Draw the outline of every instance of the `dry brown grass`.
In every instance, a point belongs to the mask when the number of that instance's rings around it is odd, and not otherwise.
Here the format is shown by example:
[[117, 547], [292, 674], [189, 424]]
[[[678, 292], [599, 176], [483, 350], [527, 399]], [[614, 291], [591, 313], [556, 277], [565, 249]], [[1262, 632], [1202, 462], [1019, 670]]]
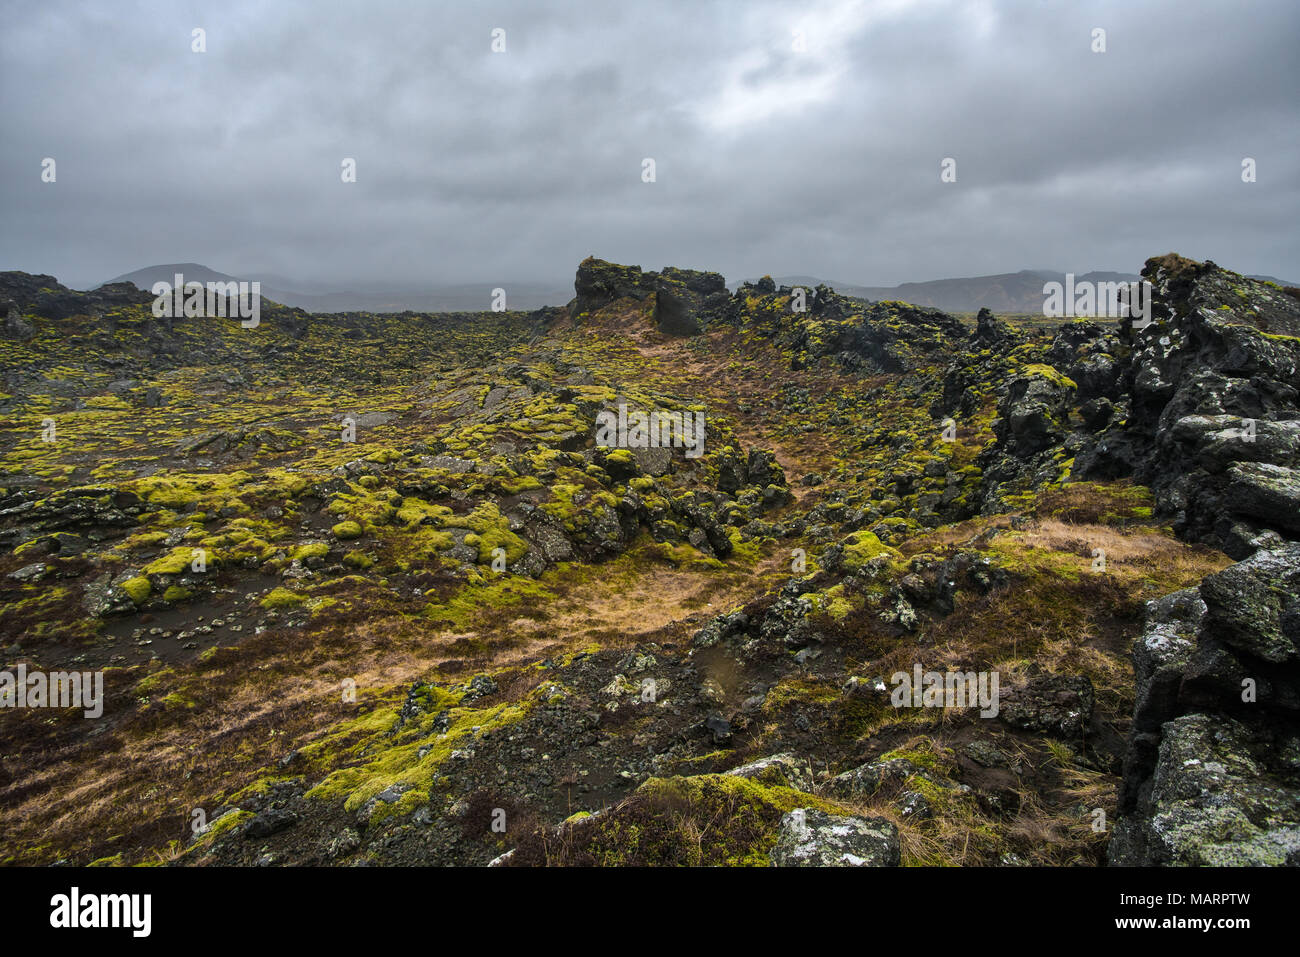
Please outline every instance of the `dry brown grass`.
[[[68, 722], [64, 749], [52, 755], [28, 748], [21, 789], [11, 789], [3, 817], [5, 830], [19, 846], [46, 846], [42, 860], [64, 855], [84, 859], [112, 854], [124, 847], [159, 846], [188, 836], [191, 810], [200, 807], [210, 812], [226, 797], [260, 777], [283, 756], [312, 742], [361, 708], [397, 702], [410, 684], [443, 670], [511, 667], [595, 642], [617, 648], [656, 638], [680, 626], [683, 605], [696, 604], [705, 615], [725, 611], [749, 597], [757, 579], [779, 575], [783, 560], [779, 552], [766, 558], [757, 572], [739, 563], [707, 574], [646, 563], [629, 554], [566, 589], [548, 605], [545, 621], [520, 616], [518, 609], [485, 608], [480, 622], [455, 632], [399, 615], [323, 619], [302, 630], [270, 631], [246, 637], [237, 649], [219, 651], [208, 663], [181, 666], [152, 693], [153, 705], [137, 707], [132, 690], [142, 671], [112, 692], [105, 711], [119, 716], [111, 731], [89, 740], [87, 723]], [[19, 737], [47, 741], [47, 730], [28, 714], [9, 717], [15, 728], [24, 720], [32, 722]], [[195, 700], [197, 707], [165, 709], [156, 702], [174, 689]], [[340, 684], [346, 677], [356, 682], [357, 704], [344, 704]], [[479, 649], [464, 661], [464, 648]]]

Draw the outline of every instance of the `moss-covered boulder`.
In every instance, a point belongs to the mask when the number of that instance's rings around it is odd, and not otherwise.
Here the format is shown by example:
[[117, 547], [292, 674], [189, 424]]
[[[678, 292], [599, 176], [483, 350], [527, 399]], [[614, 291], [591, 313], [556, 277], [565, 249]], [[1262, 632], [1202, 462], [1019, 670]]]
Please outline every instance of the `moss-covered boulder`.
[[350, 520], [337, 523], [331, 529], [332, 534], [339, 540], [350, 540], [360, 538], [363, 533], [362, 526], [358, 523]]

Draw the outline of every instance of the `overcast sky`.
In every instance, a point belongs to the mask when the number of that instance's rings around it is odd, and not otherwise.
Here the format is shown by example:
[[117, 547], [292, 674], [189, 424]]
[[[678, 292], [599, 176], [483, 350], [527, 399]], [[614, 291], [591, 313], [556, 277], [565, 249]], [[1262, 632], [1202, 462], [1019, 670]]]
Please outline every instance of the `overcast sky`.
[[[867, 285], [1034, 269], [1137, 271], [1145, 257], [1174, 251], [1248, 272], [1300, 279], [1300, 2], [1028, 1], [799, 2], [620, 0], [485, 2], [16, 2], [0, 0], [0, 268], [44, 272], [80, 288], [153, 263], [196, 261], [226, 273], [272, 273], [307, 281], [568, 282], [586, 254], [656, 268], [671, 264], [746, 277], [800, 273]], [[956, 183], [940, 182], [943, 158], [956, 159]], [[1257, 161], [1257, 183], [1242, 183], [1244, 157]], [[356, 159], [356, 183], [342, 183], [341, 162]], [[44, 158], [55, 159], [55, 183], [41, 182]], [[194, 28], [206, 30], [206, 52], [192, 52]], [[1105, 29], [1105, 53], [1093, 53], [1093, 29]], [[644, 158], [654, 158], [656, 182], [642, 182]], [[496, 28], [504, 30], [505, 52], [491, 51]]]

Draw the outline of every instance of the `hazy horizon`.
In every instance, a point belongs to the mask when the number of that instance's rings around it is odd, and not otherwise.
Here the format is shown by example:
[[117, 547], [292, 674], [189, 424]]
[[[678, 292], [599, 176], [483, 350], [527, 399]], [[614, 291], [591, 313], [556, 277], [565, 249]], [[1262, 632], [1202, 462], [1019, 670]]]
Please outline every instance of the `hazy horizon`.
[[[266, 285], [277, 285], [284, 289], [305, 294], [327, 294], [337, 292], [376, 292], [406, 289], [412, 290], [479, 286], [498, 281], [483, 279], [459, 279], [454, 283], [421, 282], [417, 280], [334, 280], [318, 283], [303, 282], [295, 277], [270, 274], [255, 270], [240, 274], [214, 268], [208, 263], [179, 262], [151, 264], [113, 277], [85, 288], [92, 289], [109, 282], [122, 280], [136, 273], [169, 266], [199, 266], [234, 279], [259, 279]], [[1027, 267], [983, 276], [937, 276], [926, 279], [901, 280], [888, 286], [921, 285], [937, 282], [985, 278], [989, 276], [1050, 273], [1060, 275], [1066, 271], [1045, 267]], [[814, 280], [848, 287], [869, 285], [848, 279], [808, 273], [764, 273], [779, 282], [794, 280]], [[1099, 270], [1086, 269], [1076, 271], [1074, 275], [1105, 274], [1137, 276], [1139, 270]], [[723, 276], [730, 289], [763, 277], [757, 275], [737, 276]], [[529, 281], [525, 284], [532, 286], [563, 285], [571, 292], [571, 280], [567, 285], [558, 279]], [[623, 263], [641, 267], [645, 272], [662, 268], [643, 263]], [[685, 268], [699, 267], [678, 264], [663, 264]], [[1216, 263], [1231, 270], [1232, 264]], [[1290, 280], [1286, 277], [1274, 276], [1269, 278]]]

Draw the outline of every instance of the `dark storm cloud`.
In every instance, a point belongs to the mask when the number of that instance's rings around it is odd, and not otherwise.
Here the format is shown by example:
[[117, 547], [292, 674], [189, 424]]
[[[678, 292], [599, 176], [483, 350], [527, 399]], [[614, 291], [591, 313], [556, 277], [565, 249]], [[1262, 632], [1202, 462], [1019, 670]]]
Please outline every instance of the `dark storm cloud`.
[[[1293, 3], [880, 2], [770, 3], [529, 3], [7, 4], [0, 10], [0, 267], [50, 273], [79, 286], [157, 262], [197, 261], [227, 272], [269, 272], [324, 283], [408, 278], [433, 282], [567, 280], [589, 252], [618, 261], [717, 269], [733, 279], [772, 271], [875, 284], [1031, 268], [1136, 270], [1146, 256], [1173, 250], [1251, 272], [1300, 275], [1296, 215], [1300, 208], [1300, 68], [1290, 52], [1300, 31], [1300, 8]], [[957, 160], [957, 183], [939, 182], [942, 158]], [[1257, 159], [1259, 182], [1241, 183], [1240, 162]], [[342, 158], [357, 159], [358, 182], [340, 182]], [[41, 159], [57, 160], [57, 183], [40, 182]], [[191, 53], [192, 28], [206, 29], [207, 53]], [[1094, 27], [1106, 29], [1107, 53], [1090, 51]], [[642, 158], [655, 158], [657, 182], [641, 182]], [[506, 30], [506, 53], [490, 52], [492, 29]]]

